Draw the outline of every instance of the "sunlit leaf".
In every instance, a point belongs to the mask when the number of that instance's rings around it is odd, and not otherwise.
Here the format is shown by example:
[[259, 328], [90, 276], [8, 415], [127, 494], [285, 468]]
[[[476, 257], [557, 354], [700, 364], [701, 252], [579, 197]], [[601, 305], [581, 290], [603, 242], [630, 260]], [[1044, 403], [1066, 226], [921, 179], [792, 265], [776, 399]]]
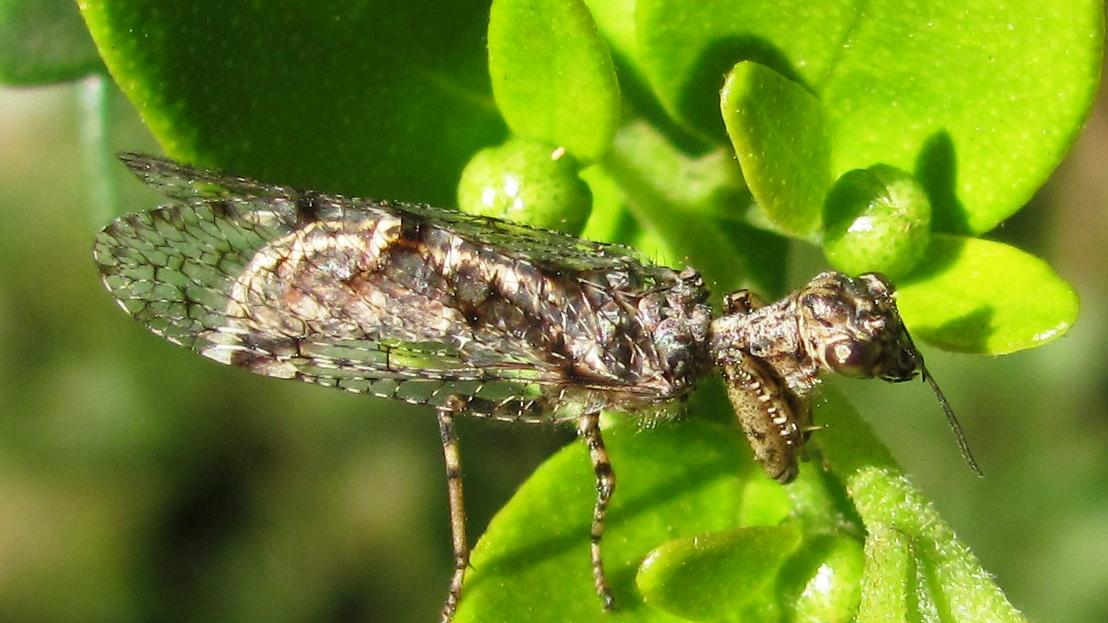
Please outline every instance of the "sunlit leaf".
[[461, 169], [477, 149], [501, 141], [505, 132], [493, 103], [488, 79], [484, 38], [487, 24], [487, 4], [477, 0], [450, 2], [388, 0], [337, 5], [323, 11], [317, 2], [291, 0], [280, 5], [203, 0], [181, 3], [152, 0], [85, 0], [80, 4], [87, 23], [113, 77], [170, 156], [286, 184], [354, 195], [418, 201], [452, 206]]
[[947, 350], [978, 353], [1003, 354], [1042, 345], [1064, 334], [1075, 322], [1079, 306], [1075, 292], [1050, 266], [1038, 258], [1003, 243], [949, 235], [935, 235], [918, 270], [901, 283], [898, 293], [898, 305], [905, 320], [915, 335]]
[[586, 5], [580, 0], [494, 0], [489, 25], [489, 69], [497, 105], [512, 131], [517, 135], [563, 147], [579, 159], [596, 159], [607, 149], [618, 126], [620, 115], [620, 92], [611, 58]]

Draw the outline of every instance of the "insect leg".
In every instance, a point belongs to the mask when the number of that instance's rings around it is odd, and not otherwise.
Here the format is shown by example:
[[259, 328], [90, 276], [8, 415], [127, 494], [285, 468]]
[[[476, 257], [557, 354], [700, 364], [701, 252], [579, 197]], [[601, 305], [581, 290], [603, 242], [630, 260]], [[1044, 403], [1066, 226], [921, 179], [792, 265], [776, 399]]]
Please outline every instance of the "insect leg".
[[756, 459], [767, 475], [784, 484], [792, 481], [798, 474], [797, 460], [806, 438], [810, 417], [810, 408], [806, 400], [791, 391], [777, 373], [762, 360], [741, 352], [731, 352], [722, 363], [722, 372], [730, 401], [752, 448]]
[[460, 450], [454, 427], [454, 419], [464, 408], [464, 400], [453, 396], [437, 413], [445, 462], [448, 489], [454, 568], [447, 599], [443, 607], [440, 619], [442, 623], [450, 623], [460, 600], [463, 581], [469, 562], [469, 548], [466, 535], [464, 502]]
[[616, 478], [605, 447], [599, 425], [599, 413], [590, 413], [580, 417], [578, 421], [578, 430], [587, 446], [595, 474], [597, 495], [594, 509], [590, 535], [590, 547], [595, 589], [603, 604], [604, 610], [612, 610], [614, 603], [612, 592], [604, 573], [601, 546], [605, 518], [609, 502], [616, 485]]

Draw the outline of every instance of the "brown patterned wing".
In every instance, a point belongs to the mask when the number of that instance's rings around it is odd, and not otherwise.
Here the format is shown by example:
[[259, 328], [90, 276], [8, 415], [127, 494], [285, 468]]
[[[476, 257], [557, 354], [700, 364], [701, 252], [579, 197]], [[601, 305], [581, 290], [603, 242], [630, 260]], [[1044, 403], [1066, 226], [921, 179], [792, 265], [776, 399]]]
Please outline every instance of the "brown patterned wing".
[[146, 156], [126, 155], [123, 161], [146, 182], [179, 202], [117, 219], [98, 235], [93, 252], [106, 286], [127, 312], [155, 333], [217, 361], [273, 377], [288, 378], [422, 404], [442, 405], [450, 395], [466, 398], [469, 412], [507, 419], [541, 420], [572, 388], [559, 355], [540, 347], [519, 304], [490, 296], [490, 282], [502, 288], [504, 279], [543, 279], [533, 266], [544, 266], [561, 274], [589, 271], [592, 275], [614, 272], [652, 287], [656, 276], [622, 249], [428, 207], [346, 199], [229, 177]]
[[[643, 264], [635, 250], [624, 245], [594, 242], [555, 232], [428, 205], [378, 201], [373, 203], [382, 209], [403, 212], [444, 226], [468, 239], [487, 244], [535, 263], [577, 272], [620, 270], [633, 270], [649, 276], [660, 276], [669, 270]], [[123, 153], [120, 158], [140, 179], [168, 197], [186, 202], [232, 200], [239, 202], [246, 201], [259, 207], [275, 202], [286, 210], [298, 202], [306, 206], [318, 193], [308, 193], [288, 187], [263, 183], [251, 179], [188, 166], [172, 160], [143, 154]], [[287, 226], [295, 228], [298, 221], [295, 212], [284, 211]], [[344, 200], [339, 195], [330, 198]]]

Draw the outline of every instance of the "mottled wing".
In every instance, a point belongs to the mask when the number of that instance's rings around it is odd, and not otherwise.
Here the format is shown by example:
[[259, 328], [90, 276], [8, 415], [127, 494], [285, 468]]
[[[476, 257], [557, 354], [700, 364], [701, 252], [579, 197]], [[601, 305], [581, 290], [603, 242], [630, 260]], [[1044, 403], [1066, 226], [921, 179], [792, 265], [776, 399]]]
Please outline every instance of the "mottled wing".
[[[574, 272], [629, 270], [653, 276], [656, 267], [643, 264], [635, 250], [624, 245], [594, 242], [551, 231], [537, 229], [501, 220], [492, 219], [428, 205], [379, 201], [374, 204], [386, 209], [395, 209], [428, 219], [450, 228], [460, 235], [526, 258], [533, 263]], [[186, 202], [230, 200], [248, 200], [255, 204], [276, 201], [283, 204], [310, 201], [312, 195], [287, 187], [262, 183], [249, 178], [224, 175], [220, 173], [188, 166], [171, 160], [143, 154], [125, 153], [119, 157], [142, 180], [166, 196]], [[297, 219], [293, 218], [288, 225], [295, 226]]]
[[[468, 411], [509, 419], [540, 419], [567, 384], [563, 369], [526, 345], [484, 327], [481, 339], [463, 346], [446, 338], [459, 322], [456, 311], [436, 304], [427, 291], [435, 287], [434, 275], [420, 275], [420, 265], [391, 265], [374, 284], [365, 284], [343, 266], [369, 261], [414, 220], [422, 219], [530, 258], [537, 264], [572, 271], [640, 270], [643, 282], [652, 280], [649, 270], [621, 249], [427, 207], [350, 200], [263, 184], [244, 178], [226, 177], [156, 158], [128, 154], [122, 159], [143, 180], [179, 202], [119, 218], [98, 235], [93, 253], [106, 285], [126, 311], [157, 334], [215, 360], [273, 377], [289, 378], [418, 403], [441, 405], [451, 396], [466, 398]], [[350, 249], [334, 245], [349, 238]]]

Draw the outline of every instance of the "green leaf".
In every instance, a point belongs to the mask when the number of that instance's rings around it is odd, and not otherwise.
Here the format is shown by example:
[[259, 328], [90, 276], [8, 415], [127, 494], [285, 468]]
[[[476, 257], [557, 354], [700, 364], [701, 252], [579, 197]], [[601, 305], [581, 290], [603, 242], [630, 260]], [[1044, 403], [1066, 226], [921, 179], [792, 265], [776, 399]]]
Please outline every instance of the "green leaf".
[[734, 67], [723, 86], [720, 105], [724, 121], [747, 184], [756, 202], [782, 230], [801, 237], [810, 237], [819, 226], [824, 199], [831, 184], [829, 165], [829, 146], [824, 115], [820, 102], [802, 87], [765, 66], [744, 61]]
[[0, 83], [12, 85], [31, 86], [79, 79], [91, 73], [104, 70], [100, 58], [73, 0], [0, 0]]
[[862, 580], [866, 559], [860, 539], [832, 532], [832, 534], [818, 534], [808, 538], [796, 555], [784, 566], [778, 584], [785, 588], [784, 602], [792, 605], [791, 620], [815, 623], [851, 622], [859, 606]]
[[778, 617], [776, 577], [785, 560], [800, 544], [801, 534], [795, 525], [744, 527], [737, 529], [668, 542], [652, 551], [643, 562], [636, 582], [647, 603], [687, 619], [729, 621], [763, 621]]
[[[868, 532], [883, 540], [866, 546], [869, 557], [866, 564], [860, 620], [876, 621], [933, 620], [948, 623], [970, 623], [980, 621], [995, 621], [999, 623], [1021, 623], [1025, 619], [1007, 600], [977, 559], [957, 537], [933, 506], [900, 471], [869, 428], [839, 394], [831, 388], [824, 388], [825, 401], [819, 410], [819, 421], [831, 423], [815, 437], [827, 465], [843, 482]], [[891, 527], [906, 538], [887, 532]], [[906, 609], [908, 617], [899, 616]]]
[[623, 425], [604, 432], [618, 482], [608, 516], [603, 546], [607, 574], [613, 586], [616, 603], [615, 613], [605, 613], [594, 590], [589, 559], [589, 530], [595, 493], [594, 477], [583, 444], [573, 443], [543, 464], [493, 520], [475, 548], [456, 622], [570, 621], [675, 621], [679, 620], [641, 603], [634, 586], [636, 570], [650, 550], [670, 540], [736, 527], [745, 475], [754, 474], [749, 451], [736, 427], [726, 427], [690, 420], [645, 430]]
[[514, 221], [536, 227], [577, 235], [588, 219], [590, 210], [590, 188], [579, 176], [579, 167], [575, 159], [562, 149], [543, 143], [522, 139], [510, 139], [503, 144], [478, 151], [463, 171], [458, 190], [458, 208], [464, 212]]
[[636, 0], [584, 0], [595, 20], [599, 30], [610, 44], [613, 54], [620, 56], [629, 61], [637, 57], [634, 15]]
[[868, 562], [862, 580], [862, 593], [857, 616], [858, 623], [882, 623], [896, 621], [911, 621], [916, 618], [915, 605], [918, 600], [915, 591], [917, 585], [915, 560], [912, 555], [910, 539], [895, 529], [877, 522], [870, 528], [865, 545], [865, 554]]
[[744, 486], [740, 517], [741, 526], [777, 526], [793, 513], [791, 497], [785, 488], [775, 481], [765, 478], [753, 478]]
[[1079, 304], [1075, 292], [1048, 264], [1033, 256], [1003, 243], [949, 235], [934, 235], [919, 269], [899, 285], [898, 306], [905, 321], [915, 335], [946, 350], [975, 353], [1004, 354], [1041, 345], [1066, 333], [1076, 320]]
[[582, 161], [596, 159], [606, 151], [618, 127], [620, 114], [620, 92], [610, 54], [586, 5], [580, 0], [495, 0], [492, 5], [488, 33], [489, 68], [496, 104], [515, 135], [564, 147]]
[[823, 247], [825, 256], [836, 269], [851, 275], [867, 272], [879, 272], [896, 281], [911, 272], [922, 259], [930, 240], [931, 207], [925, 193], [912, 176], [898, 169], [884, 165], [876, 165], [867, 169], [848, 172], [838, 179], [828, 195], [824, 207], [824, 226]]
[[974, 0], [906, 4], [893, 0], [823, 2], [764, 0], [640, 0], [636, 7], [636, 30], [640, 62], [661, 100], [678, 119], [719, 141], [725, 134], [714, 103], [724, 75], [737, 61], [756, 61], [808, 87], [825, 106], [831, 134], [831, 173], [834, 178], [849, 170], [884, 163], [915, 173], [927, 190], [935, 212], [933, 220], [938, 231], [963, 233], [987, 231], [1025, 204], [1063, 157], [1089, 112], [1098, 81], [1103, 39], [1103, 6], [1099, 0], [1063, 0], [1058, 2]]
[[199, 0], [183, 3], [154, 0], [84, 0], [81, 7], [94, 39], [115, 79], [170, 156], [291, 185], [352, 194], [452, 205], [461, 169], [476, 150], [504, 139], [505, 133], [491, 98], [484, 43], [487, 4], [477, 0], [443, 3], [426, 0], [388, 0], [330, 5], [324, 11], [316, 1], [292, 0], [279, 4]]
[[[880, 531], [880, 526], [890, 526], [907, 536], [914, 563], [907, 565], [895, 555], [889, 560], [874, 560], [871, 565], [890, 564], [890, 569], [879, 569], [883, 580], [867, 579], [865, 589], [885, 595], [880, 600], [887, 602], [898, 586], [887, 582], [902, 581], [906, 573], [909, 577], [909, 607], [922, 612], [933, 610], [938, 617], [934, 620], [971, 623], [978, 621], [1023, 622], [1024, 618], [1008, 601], [967, 547], [960, 543], [949, 526], [943, 521], [934, 508], [906, 478], [887, 469], [867, 468], [858, 471], [848, 479], [851, 494], [866, 525]], [[863, 595], [863, 601], [875, 598]]]

